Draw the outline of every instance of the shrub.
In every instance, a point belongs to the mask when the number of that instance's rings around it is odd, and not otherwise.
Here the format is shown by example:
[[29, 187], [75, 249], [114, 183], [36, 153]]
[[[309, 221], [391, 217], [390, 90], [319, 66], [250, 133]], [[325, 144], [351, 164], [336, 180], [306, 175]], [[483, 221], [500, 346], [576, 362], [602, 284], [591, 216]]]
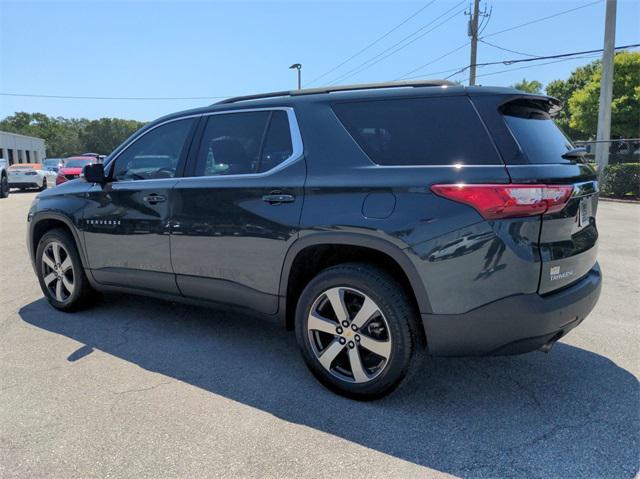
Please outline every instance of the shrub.
[[621, 163], [617, 164], [610, 164], [604, 170], [601, 179], [601, 190], [604, 195], [622, 197], [627, 195], [640, 196], [640, 163]]

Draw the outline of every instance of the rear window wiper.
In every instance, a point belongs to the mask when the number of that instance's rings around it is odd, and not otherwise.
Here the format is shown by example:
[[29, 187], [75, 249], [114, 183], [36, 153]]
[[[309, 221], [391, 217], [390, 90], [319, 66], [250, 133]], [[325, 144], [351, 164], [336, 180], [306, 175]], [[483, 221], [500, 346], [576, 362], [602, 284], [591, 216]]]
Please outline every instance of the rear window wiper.
[[571, 159], [577, 160], [582, 159], [587, 153], [587, 152], [586, 148], [582, 147], [577, 147], [571, 149], [562, 155], [560, 156], [564, 159], [573, 160]]

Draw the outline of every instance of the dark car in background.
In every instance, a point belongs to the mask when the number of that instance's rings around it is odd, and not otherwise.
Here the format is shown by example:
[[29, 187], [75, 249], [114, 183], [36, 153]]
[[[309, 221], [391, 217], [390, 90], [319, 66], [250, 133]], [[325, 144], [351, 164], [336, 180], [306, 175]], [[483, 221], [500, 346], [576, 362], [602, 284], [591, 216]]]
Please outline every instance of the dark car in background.
[[550, 115], [559, 107], [555, 99], [507, 88], [465, 87], [442, 81], [364, 85], [283, 92], [231, 99], [203, 108], [172, 114], [145, 126], [111, 154], [104, 163], [84, 167], [85, 178], [39, 194], [29, 212], [27, 245], [44, 294], [53, 307], [68, 312], [91, 304], [96, 291], [131, 292], [178, 300], [223, 304], [279, 318], [295, 332], [304, 359], [316, 378], [334, 391], [357, 399], [370, 399], [389, 393], [420, 365], [420, 356], [506, 355], [548, 349], [585, 319], [600, 296], [601, 274], [596, 258], [598, 186], [594, 169], [580, 160], [581, 154], [555, 125]]
[[48, 171], [51, 171], [57, 173], [59, 170], [64, 164], [64, 159], [62, 158], [47, 158], [43, 160], [42, 164], [44, 169]]

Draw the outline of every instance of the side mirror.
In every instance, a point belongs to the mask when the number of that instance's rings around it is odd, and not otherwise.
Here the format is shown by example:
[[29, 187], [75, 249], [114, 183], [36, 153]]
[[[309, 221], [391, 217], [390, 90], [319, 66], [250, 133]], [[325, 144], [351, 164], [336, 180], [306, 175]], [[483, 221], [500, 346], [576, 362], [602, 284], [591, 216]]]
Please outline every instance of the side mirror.
[[92, 183], [96, 183], [103, 184], [107, 182], [107, 178], [105, 177], [103, 164], [95, 163], [97, 164], [93, 164], [87, 165], [83, 168], [83, 175], [86, 181]]

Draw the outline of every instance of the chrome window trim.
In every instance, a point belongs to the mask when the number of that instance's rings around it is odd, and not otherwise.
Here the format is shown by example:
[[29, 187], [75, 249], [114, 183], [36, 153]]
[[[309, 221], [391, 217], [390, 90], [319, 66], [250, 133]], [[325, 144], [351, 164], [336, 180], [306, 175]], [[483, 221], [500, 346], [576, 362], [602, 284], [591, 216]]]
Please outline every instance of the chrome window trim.
[[[376, 169], [389, 169], [404, 168], [408, 169], [439, 168], [446, 168], [460, 170], [468, 168], [494, 168], [498, 167], [503, 168], [506, 166], [503, 164], [466, 164], [463, 163], [459, 164], [450, 164], [428, 165], [383, 165], [375, 164], [372, 166]], [[370, 168], [370, 165], [367, 165], [367, 168]]]
[[120, 184], [137, 183], [141, 181], [164, 181], [168, 180], [177, 181], [196, 178], [254, 178], [267, 176], [283, 169], [302, 158], [304, 149], [301, 135], [295, 112], [292, 107], [277, 107], [247, 108], [210, 112], [181, 116], [164, 121], [155, 125], [136, 137], [128, 144], [114, 157], [105, 164], [105, 169], [109, 167], [114, 162], [132, 145], [151, 131], [161, 126], [180, 120], [218, 115], [240, 113], [246, 113], [262, 111], [285, 111], [287, 115], [292, 145], [292, 154], [287, 158], [277, 165], [269, 170], [259, 173], [254, 173], [227, 175], [214, 175], [184, 176], [168, 178], [137, 180], [130, 180], [114, 182]]

